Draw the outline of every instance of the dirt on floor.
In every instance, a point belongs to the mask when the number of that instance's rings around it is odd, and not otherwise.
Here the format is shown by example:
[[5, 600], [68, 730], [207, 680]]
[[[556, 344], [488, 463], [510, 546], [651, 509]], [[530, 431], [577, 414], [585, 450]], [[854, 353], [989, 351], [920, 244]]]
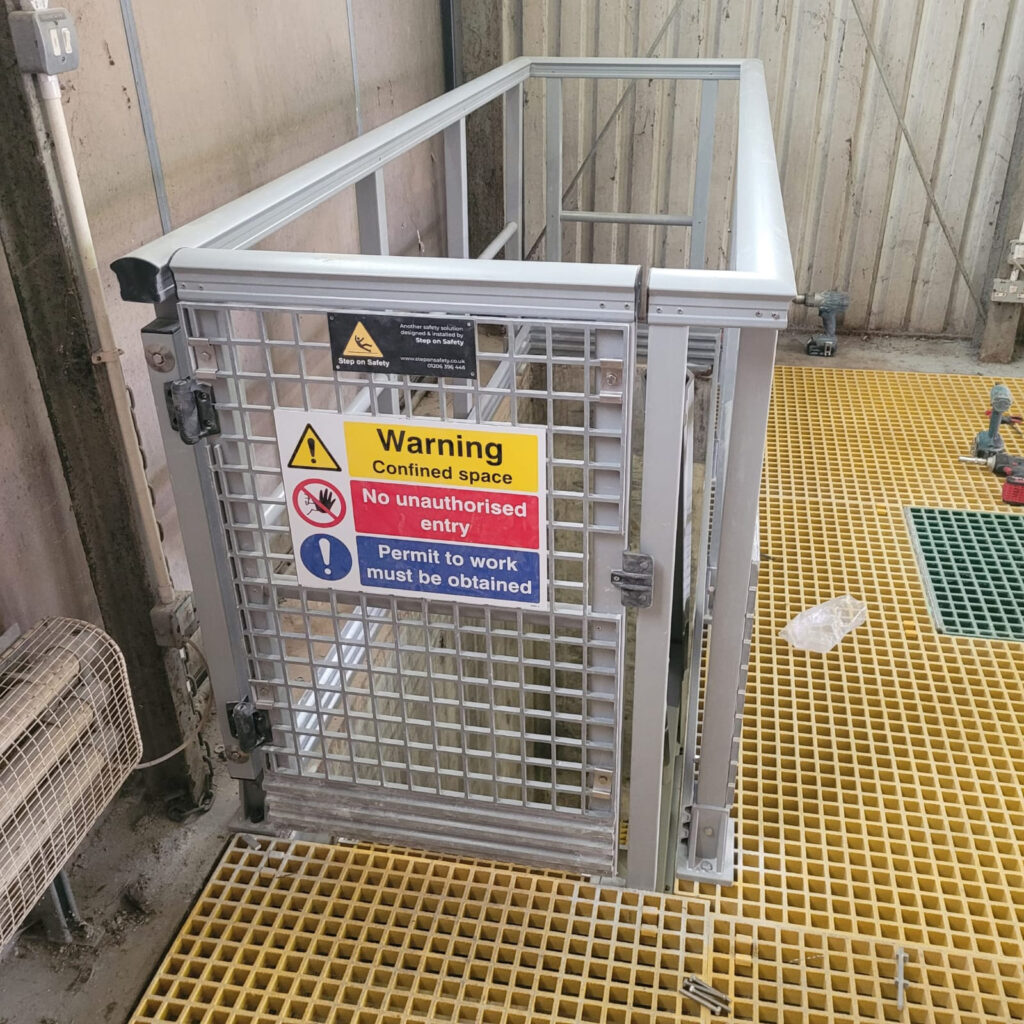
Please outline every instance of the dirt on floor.
[[49, 944], [38, 924], [22, 933], [0, 963], [0, 1024], [120, 1024], [128, 1017], [229, 838], [229, 823], [238, 811], [238, 790], [221, 765], [217, 767], [214, 802], [209, 812], [178, 823], [167, 818], [160, 804], [147, 799], [138, 781], [130, 780], [76, 853], [67, 871], [85, 928], [77, 930], [73, 944], [65, 947]]
[[785, 365], [801, 365], [821, 367], [962, 374], [1016, 378], [1024, 376], [1024, 361], [1019, 356], [1010, 364], [980, 363], [977, 357], [977, 346], [971, 339], [902, 335], [840, 334], [836, 354], [831, 357], [807, 356], [805, 349], [810, 333], [793, 331], [780, 334], [776, 362]]

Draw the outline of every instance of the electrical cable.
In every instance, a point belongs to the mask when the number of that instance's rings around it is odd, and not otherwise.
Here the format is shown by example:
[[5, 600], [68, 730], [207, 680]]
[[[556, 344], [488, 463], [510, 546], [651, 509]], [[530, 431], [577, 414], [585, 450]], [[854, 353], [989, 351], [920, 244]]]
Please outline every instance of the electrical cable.
[[[181, 822], [194, 815], [204, 813], [212, 806], [214, 796], [213, 787], [214, 772], [212, 752], [203, 732], [214, 704], [212, 692], [205, 708], [200, 712], [196, 705], [196, 698], [205, 680], [209, 680], [208, 666], [204, 652], [191, 638], [185, 638], [185, 645], [195, 652], [201, 662], [200, 670], [194, 675], [186, 670], [186, 690], [192, 711], [196, 718], [195, 730], [171, 751], [136, 766], [135, 771], [151, 768], [171, 759], [185, 750], [191, 742], [195, 741], [199, 744], [206, 771], [201, 795], [194, 803], [187, 797], [173, 797], [167, 802], [166, 809], [168, 816], [173, 820]], [[183, 660], [187, 660], [187, 655], [182, 651]]]
[[195, 736], [188, 736], [183, 742], [173, 749], [160, 757], [136, 765], [134, 770], [137, 771], [154, 767], [169, 760], [184, 750]]

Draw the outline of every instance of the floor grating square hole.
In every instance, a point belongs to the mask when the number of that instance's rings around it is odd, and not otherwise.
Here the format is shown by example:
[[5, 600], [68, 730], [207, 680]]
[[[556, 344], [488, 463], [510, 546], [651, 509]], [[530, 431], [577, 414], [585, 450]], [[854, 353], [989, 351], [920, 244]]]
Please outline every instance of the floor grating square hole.
[[1020, 600], [1024, 587], [1024, 518], [1015, 514], [909, 506], [905, 512], [919, 566], [925, 585], [930, 611], [939, 631], [947, 634], [979, 638], [1024, 641], [1024, 603]]

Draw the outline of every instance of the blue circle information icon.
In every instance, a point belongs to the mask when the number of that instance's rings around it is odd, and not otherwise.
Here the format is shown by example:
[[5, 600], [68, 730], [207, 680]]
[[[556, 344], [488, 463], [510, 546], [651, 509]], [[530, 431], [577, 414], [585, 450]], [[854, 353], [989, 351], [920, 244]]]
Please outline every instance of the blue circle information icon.
[[334, 536], [323, 533], [310, 535], [301, 544], [299, 553], [302, 563], [309, 572], [318, 578], [330, 581], [341, 580], [351, 571], [353, 563], [351, 554], [346, 546]]

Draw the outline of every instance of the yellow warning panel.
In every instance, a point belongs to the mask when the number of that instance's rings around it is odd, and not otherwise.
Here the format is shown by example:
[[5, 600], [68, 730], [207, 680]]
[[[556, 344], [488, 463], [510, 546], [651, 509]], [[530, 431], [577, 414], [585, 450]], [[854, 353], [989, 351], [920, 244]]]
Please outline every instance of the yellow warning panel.
[[434, 421], [386, 420], [377, 418], [372, 421], [347, 421], [344, 427], [350, 474], [354, 478], [377, 479], [536, 493], [540, 482], [540, 468], [543, 458], [543, 427], [522, 426], [509, 430], [470, 429], [446, 427]]
[[344, 356], [352, 358], [384, 358], [383, 353], [363, 323], [359, 321], [352, 332], [343, 351]]
[[339, 471], [341, 467], [312, 425], [307, 423], [287, 465], [289, 468], [312, 469], [327, 471]]

